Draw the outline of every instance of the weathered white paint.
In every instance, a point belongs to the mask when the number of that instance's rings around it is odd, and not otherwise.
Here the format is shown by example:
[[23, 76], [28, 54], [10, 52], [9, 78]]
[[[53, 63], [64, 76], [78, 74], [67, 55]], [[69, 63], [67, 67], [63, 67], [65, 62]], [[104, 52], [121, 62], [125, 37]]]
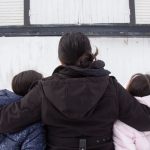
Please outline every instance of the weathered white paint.
[[0, 26], [9, 25], [23, 25], [24, 23], [24, 0], [0, 0]]
[[[60, 37], [21, 37], [11, 38], [1, 37], [0, 40], [0, 89], [6, 88], [10, 88], [11, 81], [13, 76], [17, 73], [24, 70], [33, 69], [37, 70], [44, 74], [44, 76], [49, 76], [53, 72], [54, 68], [60, 64], [58, 60], [57, 54], [57, 50], [58, 44]], [[150, 72], [150, 60], [149, 62], [150, 54], [150, 38], [100, 38], [96, 37], [91, 39], [92, 46], [94, 51], [97, 46], [99, 50], [99, 54], [98, 58], [104, 60], [106, 64], [105, 68], [109, 69], [112, 73], [112, 75], [116, 76], [119, 81], [124, 85], [128, 81], [130, 76], [134, 73], [141, 72], [141, 73]]]
[[135, 0], [135, 5], [136, 19], [136, 23], [139, 24], [150, 24], [150, 0]]
[[129, 0], [30, 0], [30, 20], [31, 24], [84, 24], [103, 23], [129, 23], [130, 19]]
[[106, 69], [107, 67], [112, 73], [119, 81], [124, 87], [131, 76], [132, 75], [136, 73], [150, 73], [150, 60], [149, 62], [150, 54], [150, 38], [95, 38], [93, 39], [92, 40], [92, 44], [93, 42], [95, 46], [98, 46], [100, 52], [99, 53], [99, 58], [101, 58], [105, 61], [106, 65]]

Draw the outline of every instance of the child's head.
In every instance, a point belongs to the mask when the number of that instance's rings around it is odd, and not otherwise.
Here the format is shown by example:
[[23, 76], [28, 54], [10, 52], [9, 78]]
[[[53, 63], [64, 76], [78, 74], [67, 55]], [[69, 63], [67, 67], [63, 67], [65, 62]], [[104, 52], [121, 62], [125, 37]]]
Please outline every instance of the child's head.
[[43, 75], [33, 70], [27, 70], [29, 71], [24, 71], [14, 76], [13, 80], [12, 81], [12, 88], [15, 93], [22, 96], [26, 95], [33, 84], [37, 81], [41, 79], [42, 79], [43, 76], [41, 76]]
[[150, 95], [150, 75], [146, 74], [143, 74], [139, 73], [134, 75], [133, 75], [130, 80], [127, 87], [127, 90], [131, 95], [136, 96], [142, 97], [145, 96]]

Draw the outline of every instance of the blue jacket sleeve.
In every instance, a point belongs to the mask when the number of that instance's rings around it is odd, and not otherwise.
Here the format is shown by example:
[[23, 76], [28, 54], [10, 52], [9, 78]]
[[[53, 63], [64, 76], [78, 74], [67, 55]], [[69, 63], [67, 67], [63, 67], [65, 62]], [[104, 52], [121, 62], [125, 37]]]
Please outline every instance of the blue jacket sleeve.
[[25, 139], [23, 143], [22, 142], [21, 150], [45, 150], [46, 148], [46, 144], [45, 140], [46, 141], [45, 137], [44, 130], [41, 123], [37, 123], [35, 124], [31, 126], [30, 125], [30, 129], [27, 137], [25, 137]]

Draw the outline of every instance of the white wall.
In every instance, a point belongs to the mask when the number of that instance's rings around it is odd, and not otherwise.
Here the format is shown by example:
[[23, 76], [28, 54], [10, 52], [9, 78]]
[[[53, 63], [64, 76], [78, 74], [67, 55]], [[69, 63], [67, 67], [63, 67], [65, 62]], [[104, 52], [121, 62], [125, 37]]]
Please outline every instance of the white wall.
[[106, 65], [106, 69], [107, 68], [113, 73], [111, 74], [117, 77], [117, 78], [121, 83], [121, 84], [125, 86], [125, 85], [131, 76], [132, 75], [135, 73], [150, 73], [150, 38], [94, 38], [93, 40], [92, 38], [92, 43], [94, 43], [94, 45], [98, 45], [98, 47], [100, 51], [99, 58], [101, 58], [105, 61]]
[[[33, 69], [39, 71], [45, 75], [43, 76], [50, 76], [54, 69], [59, 63], [57, 56], [57, 50], [58, 44], [60, 37], [5, 37], [1, 37], [0, 40], [0, 89], [7, 88], [11, 88], [10, 84], [13, 76], [17, 73], [24, 70]], [[134, 73], [141, 72], [141, 73], [150, 72], [150, 60], [149, 62], [150, 54], [150, 38], [107, 38], [91, 37], [91, 41], [94, 51], [97, 46], [99, 50], [99, 54], [98, 58], [104, 60], [106, 64], [106, 68], [110, 70], [117, 78], [123, 86], [128, 81], [130, 76]]]

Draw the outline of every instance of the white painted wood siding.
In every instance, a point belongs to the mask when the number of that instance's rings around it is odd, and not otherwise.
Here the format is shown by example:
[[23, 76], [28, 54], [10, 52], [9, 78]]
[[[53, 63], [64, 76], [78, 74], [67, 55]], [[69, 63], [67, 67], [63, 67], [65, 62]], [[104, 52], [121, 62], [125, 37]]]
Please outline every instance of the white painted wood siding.
[[135, 5], [136, 19], [136, 23], [139, 24], [150, 24], [150, 0], [135, 0]]
[[104, 23], [129, 23], [130, 19], [129, 0], [30, 0], [30, 16], [31, 16], [30, 20], [31, 24], [85, 24]]
[[[21, 71], [30, 69], [34, 69], [44, 74], [44, 76], [49, 76], [58, 65], [60, 64], [58, 58], [57, 54], [58, 44], [60, 37], [13, 37], [15, 38], [9, 37], [0, 37], [0, 47], [1, 45], [0, 52], [0, 89], [6, 88], [11, 89], [11, 81], [13, 76]], [[125, 85], [131, 76], [135, 73], [139, 72], [143, 73], [150, 72], [150, 60], [149, 62], [150, 54], [150, 38], [104, 38], [94, 37], [90, 38], [92, 45], [94, 51], [97, 46], [99, 50], [99, 54], [98, 58], [104, 60], [106, 64], [105, 68], [111, 71], [112, 75], [116, 76], [119, 81], [120, 81], [122, 85]]]
[[11, 25], [23, 25], [24, 23], [24, 1], [22, 0], [0, 0], [0, 26]]

